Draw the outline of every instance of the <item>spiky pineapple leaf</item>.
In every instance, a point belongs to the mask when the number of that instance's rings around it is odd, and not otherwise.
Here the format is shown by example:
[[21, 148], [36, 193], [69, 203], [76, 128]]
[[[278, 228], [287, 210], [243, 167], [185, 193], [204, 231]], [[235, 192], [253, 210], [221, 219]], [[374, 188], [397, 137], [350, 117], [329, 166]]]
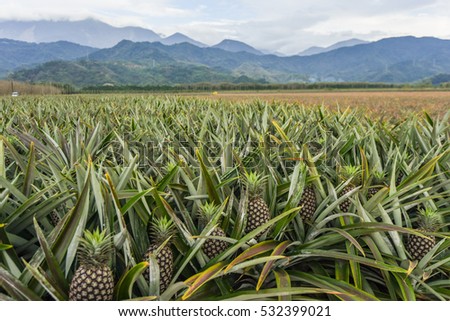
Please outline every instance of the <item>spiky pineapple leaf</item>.
[[129, 209], [133, 207], [133, 205], [139, 201], [142, 198], [151, 192], [153, 188], [149, 188], [151, 189], [148, 189], [138, 193], [128, 200], [126, 203], [121, 209], [122, 214], [123, 214], [127, 213]]
[[148, 260], [149, 266], [148, 270], [149, 276], [148, 295], [150, 296], [154, 296], [159, 297], [160, 295], [160, 271], [158, 263], [156, 257], [156, 253], [150, 253], [149, 256]]
[[200, 165], [201, 173], [202, 178], [205, 180], [206, 186], [206, 190], [211, 201], [215, 203], [216, 204], [221, 204], [220, 197], [217, 191], [216, 187], [210, 174], [203, 160], [203, 158], [199, 150], [197, 148], [196, 153], [196, 155], [198, 159]]
[[352, 261], [379, 269], [393, 272], [402, 273], [406, 274], [408, 271], [398, 266], [389, 264], [366, 258], [364, 258], [354, 255], [335, 251], [331, 251], [312, 249], [308, 249], [305, 254], [300, 254], [297, 256], [302, 258], [313, 257], [325, 257], [350, 261]]
[[69, 289], [69, 286], [63, 272], [60, 267], [59, 263], [56, 259], [52, 252], [48, 243], [36, 219], [34, 217], [34, 226], [39, 243], [44, 253], [46, 262], [50, 272], [51, 272], [51, 276], [60, 289], [62, 289], [61, 293], [68, 293]]
[[149, 266], [149, 262], [145, 261], [137, 264], [123, 274], [117, 283], [116, 288], [116, 295], [115, 293], [116, 300], [125, 300], [132, 299], [132, 293], [134, 284], [137, 280], [147, 268]]
[[12, 248], [14, 247], [10, 244], [6, 244], [0, 243], [0, 251], [1, 251], [7, 250]]
[[28, 287], [22, 283], [19, 279], [14, 277], [11, 273], [0, 265], [0, 284], [5, 291], [14, 299], [20, 301], [26, 300], [31, 301], [41, 301], [40, 297]]
[[[283, 269], [275, 269], [273, 272], [275, 277], [277, 288], [281, 292], [283, 292], [283, 290], [291, 288], [291, 280], [289, 274]], [[292, 294], [288, 293], [289, 294], [279, 295], [277, 300], [282, 301], [292, 301]]]
[[415, 172], [410, 175], [407, 176], [402, 182], [399, 187], [400, 188], [407, 186], [432, 175], [434, 169], [437, 163], [444, 155], [445, 154], [441, 154], [436, 156], [423, 165]]
[[[258, 291], [254, 290], [243, 290], [234, 292], [226, 296], [220, 297], [220, 300], [227, 301], [259, 301], [270, 300], [282, 296], [291, 296], [295, 299], [300, 300], [309, 300], [314, 299], [315, 296], [322, 294], [338, 294], [338, 292], [334, 290], [324, 289], [320, 288], [306, 287], [290, 287], [288, 288], [281, 288], [263, 289]], [[308, 295], [312, 295], [309, 298]]]
[[272, 240], [267, 240], [254, 245], [247, 249], [233, 260], [233, 261], [228, 264], [224, 271], [224, 273], [226, 273], [230, 270], [236, 265], [244, 261], [256, 256], [267, 252], [276, 248], [279, 244], [279, 242]]
[[[274, 263], [273, 259], [272, 261], [270, 261], [266, 262], [262, 270], [256, 286], [256, 290], [259, 290], [263, 284], [267, 277]], [[290, 244], [292, 242], [288, 241], [284, 241], [276, 246], [273, 250], [270, 256], [281, 256], [286, 249]]]
[[194, 276], [190, 279], [186, 280], [186, 284], [192, 283], [182, 297], [182, 300], [186, 300], [192, 296], [198, 289], [210, 280], [217, 276], [221, 271], [225, 268], [226, 262], [219, 262], [204, 271]]
[[295, 271], [289, 271], [292, 279], [294, 280], [298, 279], [308, 283], [316, 286], [321, 289], [326, 289], [338, 298], [345, 301], [380, 301], [377, 297], [367, 292], [357, 288], [346, 282], [341, 281], [325, 276]]
[[5, 251], [3, 255], [7, 255], [8, 259], [4, 258], [5, 265], [9, 270], [11, 272], [15, 275], [20, 275], [20, 271], [22, 271], [24, 267], [22, 260], [19, 257], [14, 247], [12, 246], [8, 246], [9, 244], [13, 245], [5, 230], [6, 224], [0, 223], [0, 241], [1, 241], [0, 245], [2, 245], [7, 248], [2, 249]]
[[45, 275], [45, 272], [29, 264], [28, 262], [24, 261], [26, 268], [30, 271], [33, 276], [40, 284], [46, 291], [49, 294], [56, 300], [59, 301], [67, 301], [68, 299], [67, 292], [65, 292], [60, 289], [52, 284], [53, 282], [49, 279], [47, 275]]
[[[68, 247], [72, 245], [72, 254], [70, 259], [66, 258], [65, 265], [66, 267], [71, 265], [75, 257], [76, 249], [74, 245], [74, 241], [78, 244], [79, 240], [76, 235], [77, 230], [82, 226], [79, 222], [83, 221], [83, 216], [87, 215], [86, 210], [87, 205], [89, 202], [89, 193], [90, 187], [88, 174], [87, 176], [81, 192], [74, 208], [63, 218], [63, 222], [54, 229], [50, 234], [48, 238], [51, 249], [58, 262], [63, 262], [63, 258], [67, 255]], [[30, 261], [30, 265], [35, 266], [40, 266], [45, 259], [45, 255], [42, 249], [39, 249]], [[31, 275], [29, 271], [25, 270], [20, 277], [23, 282], [29, 282], [31, 279]], [[71, 270], [66, 268], [65, 273], [68, 274]]]
[[35, 152], [34, 143], [32, 142], [29, 149], [29, 154], [27, 166], [24, 179], [24, 183], [22, 189], [23, 194], [28, 197], [30, 196], [32, 183], [33, 183], [36, 172], [35, 156]]

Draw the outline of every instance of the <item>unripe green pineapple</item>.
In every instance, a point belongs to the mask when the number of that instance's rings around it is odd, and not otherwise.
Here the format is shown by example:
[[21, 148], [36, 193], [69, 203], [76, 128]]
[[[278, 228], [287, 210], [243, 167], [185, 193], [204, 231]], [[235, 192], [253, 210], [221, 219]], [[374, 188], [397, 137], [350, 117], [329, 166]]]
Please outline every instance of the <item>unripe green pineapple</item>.
[[[358, 166], [344, 166], [341, 170], [340, 176], [342, 181], [346, 181], [351, 178], [351, 180], [348, 185], [344, 187], [342, 191], [339, 193], [339, 197], [340, 197], [348, 193], [361, 184], [360, 167]], [[348, 212], [352, 203], [348, 198], [340, 203], [339, 207], [342, 212]]]
[[300, 217], [301, 217], [303, 221], [311, 221], [312, 218], [316, 210], [317, 205], [316, 204], [316, 197], [313, 185], [306, 186], [303, 192], [302, 197], [299, 203], [299, 206], [303, 206], [302, 207], [300, 211]]
[[[163, 293], [167, 288], [171, 281], [173, 274], [173, 252], [171, 248], [170, 240], [163, 245], [164, 242], [172, 237], [174, 233], [174, 228], [173, 221], [164, 217], [160, 219], [155, 219], [150, 225], [150, 233], [151, 243], [144, 256], [144, 260], [148, 260], [151, 253], [154, 254], [159, 268], [160, 278], [160, 293]], [[149, 268], [144, 275], [145, 279], [149, 282]]]
[[101, 232], [97, 229], [92, 233], [86, 230], [83, 237], [80, 241], [80, 246], [78, 250], [78, 258], [80, 265], [73, 277], [70, 285], [69, 296], [69, 300], [74, 301], [110, 301], [113, 299], [114, 285], [114, 280], [112, 271], [108, 264], [113, 249], [111, 236], [105, 236], [106, 231]]
[[[420, 260], [435, 246], [436, 242], [434, 235], [429, 235], [428, 238], [423, 237], [416, 235], [409, 235], [408, 240], [406, 246], [407, 251], [409, 252], [413, 260]], [[438, 214], [432, 209], [428, 208], [424, 210], [419, 210], [419, 225], [416, 231], [423, 232], [434, 232], [438, 229], [437, 225], [439, 221]]]
[[[215, 257], [221, 253], [228, 247], [228, 243], [222, 240], [214, 239], [207, 239], [204, 243], [202, 247], [203, 252], [211, 259], [215, 258]], [[200, 207], [200, 222], [204, 225], [208, 224], [218, 213], [219, 207], [211, 203], [206, 203]], [[210, 234], [210, 236], [215, 236], [226, 237], [226, 234], [220, 226], [216, 226]]]
[[[268, 206], [264, 199], [261, 196], [261, 192], [266, 182], [266, 177], [263, 177], [253, 172], [245, 175], [245, 179], [244, 183], [249, 194], [249, 200], [247, 206], [247, 222], [245, 232], [248, 233], [252, 231], [262, 225], [268, 222], [270, 218], [270, 214]], [[264, 232], [260, 232], [256, 237], [260, 236]]]

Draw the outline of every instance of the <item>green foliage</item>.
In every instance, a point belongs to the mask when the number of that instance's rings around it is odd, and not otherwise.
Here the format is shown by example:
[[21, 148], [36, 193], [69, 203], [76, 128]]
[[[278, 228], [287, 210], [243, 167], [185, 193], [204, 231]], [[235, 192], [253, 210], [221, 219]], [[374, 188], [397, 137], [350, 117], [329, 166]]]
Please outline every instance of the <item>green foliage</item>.
[[[1, 99], [3, 115], [0, 131], [0, 298], [18, 300], [67, 300], [68, 287], [78, 265], [76, 254], [87, 246], [81, 239], [85, 230], [97, 231], [87, 235], [92, 244], [110, 234], [108, 255], [116, 279], [115, 298], [119, 300], [225, 300], [450, 300], [449, 263], [450, 144], [449, 113], [442, 118], [432, 118], [428, 114], [412, 115], [406, 118], [375, 121], [358, 112], [349, 110], [332, 112], [322, 107], [307, 109], [297, 105], [260, 102], [238, 103], [191, 98], [117, 96], [23, 97], [19, 100]], [[265, 181], [259, 189], [270, 210], [270, 219], [247, 234], [245, 228], [249, 192], [245, 185], [245, 173], [258, 173]], [[168, 287], [160, 293], [160, 270], [155, 255], [141, 262], [154, 237], [146, 232], [150, 221], [166, 232], [161, 247], [171, 243], [174, 273]], [[408, 235], [434, 238], [437, 244], [419, 261], [413, 261], [405, 246]], [[307, 184], [314, 186], [317, 207], [309, 221], [300, 219], [300, 200]], [[426, 232], [414, 229], [421, 223], [422, 209], [439, 216], [439, 229]], [[208, 239], [226, 242], [227, 248], [211, 259], [201, 250]], [[362, 184], [347, 193], [341, 193], [355, 174], [362, 175]], [[210, 219], [204, 221], [198, 214], [206, 208], [209, 203]], [[356, 169], [342, 182], [341, 168]], [[339, 207], [345, 201], [350, 202], [349, 211], [342, 211]], [[225, 232], [219, 236], [211, 234], [218, 225]], [[368, 188], [379, 188], [371, 198], [367, 197]], [[50, 219], [55, 212], [61, 220], [55, 223]], [[142, 273], [151, 275], [147, 284]]]

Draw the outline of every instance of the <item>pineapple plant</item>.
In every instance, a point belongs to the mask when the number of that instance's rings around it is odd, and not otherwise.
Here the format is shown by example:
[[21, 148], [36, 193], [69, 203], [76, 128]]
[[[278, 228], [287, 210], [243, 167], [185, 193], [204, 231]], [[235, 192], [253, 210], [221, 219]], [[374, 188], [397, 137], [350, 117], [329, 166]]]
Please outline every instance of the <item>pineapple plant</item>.
[[[343, 190], [339, 193], [339, 197], [340, 197], [348, 193], [361, 184], [360, 170], [360, 166], [345, 166], [341, 168], [340, 176], [342, 181], [346, 181], [350, 179], [349, 184], [343, 188]], [[348, 212], [352, 203], [349, 199], [345, 199], [344, 201], [340, 203], [339, 207], [342, 212]]]
[[[173, 275], [173, 252], [170, 245], [171, 245], [170, 240], [174, 233], [174, 228], [173, 221], [164, 217], [152, 221], [149, 228], [151, 243], [144, 256], [144, 260], [148, 260], [151, 253], [154, 254], [159, 268], [160, 278], [160, 291], [161, 293], [165, 291], [170, 283]], [[147, 282], [150, 281], [148, 272], [143, 274]]]
[[312, 218], [316, 210], [316, 197], [313, 185], [311, 184], [305, 187], [303, 192], [302, 197], [299, 203], [299, 206], [303, 206], [302, 207], [299, 213], [303, 221], [310, 221]]
[[[268, 222], [270, 218], [270, 214], [268, 206], [264, 199], [261, 197], [261, 193], [265, 183], [266, 183], [266, 177], [262, 177], [258, 173], [252, 172], [245, 175], [244, 183], [249, 194], [249, 198], [247, 206], [247, 223], [245, 228], [245, 232], [248, 233], [252, 231], [262, 225]], [[260, 232], [256, 237], [260, 236], [264, 232]]]
[[[432, 235], [425, 237], [420, 236], [416, 235], [409, 235], [406, 246], [406, 248], [410, 255], [413, 260], [420, 260], [435, 246], [436, 242], [435, 237]], [[434, 210], [430, 208], [424, 209], [426, 210], [420, 209], [418, 215], [418, 227], [416, 230], [420, 232], [435, 232], [438, 228], [437, 223], [438, 225], [439, 219], [438, 214]]]
[[93, 232], [86, 230], [83, 237], [80, 241], [80, 246], [78, 250], [78, 258], [80, 265], [73, 277], [70, 285], [69, 296], [69, 300], [74, 301], [110, 301], [113, 299], [114, 285], [114, 279], [112, 271], [108, 264], [113, 249], [112, 242], [112, 238], [110, 235], [106, 236], [106, 231], [101, 232], [97, 229]]
[[[215, 258], [215, 257], [221, 253], [228, 247], [228, 243], [222, 240], [214, 239], [207, 239], [204, 243], [202, 247], [203, 252], [211, 259]], [[206, 203], [200, 207], [200, 221], [204, 226], [210, 222], [217, 214], [219, 207], [211, 203]], [[220, 226], [216, 226], [212, 231], [209, 236], [217, 236], [224, 237], [227, 235]]]

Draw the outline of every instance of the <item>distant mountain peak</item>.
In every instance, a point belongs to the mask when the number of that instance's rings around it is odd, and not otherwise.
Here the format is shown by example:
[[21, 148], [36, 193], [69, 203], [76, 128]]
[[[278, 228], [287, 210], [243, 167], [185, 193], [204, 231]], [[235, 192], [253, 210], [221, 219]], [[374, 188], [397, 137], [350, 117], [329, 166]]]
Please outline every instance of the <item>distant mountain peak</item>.
[[216, 48], [231, 52], [245, 52], [257, 55], [263, 55], [263, 53], [262, 52], [247, 44], [243, 42], [235, 40], [229, 39], [224, 39], [219, 43], [213, 46], [212, 47], [212, 48]]
[[362, 44], [366, 44], [370, 42], [366, 41], [360, 39], [354, 38], [338, 42], [330, 46], [326, 47], [313, 46], [303, 51], [298, 54], [300, 56], [307, 56], [328, 52], [337, 49], [345, 47], [349, 47]]
[[182, 43], [186, 42], [202, 48], [207, 46], [206, 44], [202, 43], [191, 38], [179, 32], [175, 33], [162, 39], [160, 42], [166, 45], [170, 45]]

